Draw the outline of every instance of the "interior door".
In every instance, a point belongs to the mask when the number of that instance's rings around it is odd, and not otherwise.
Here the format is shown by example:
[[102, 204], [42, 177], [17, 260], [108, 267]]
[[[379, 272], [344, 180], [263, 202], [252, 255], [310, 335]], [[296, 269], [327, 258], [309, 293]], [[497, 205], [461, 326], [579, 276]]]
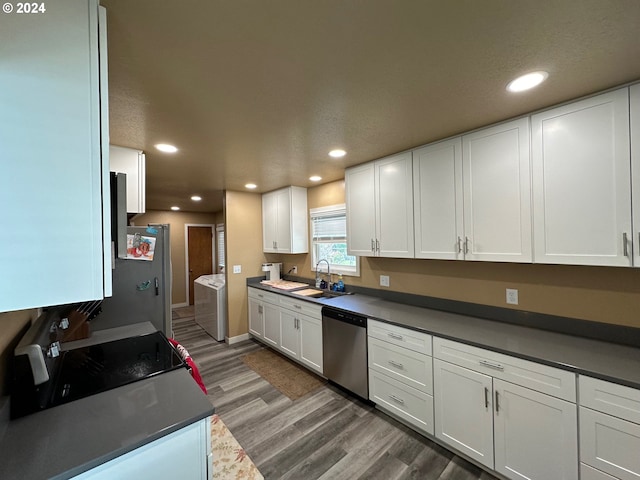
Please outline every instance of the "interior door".
[[212, 246], [214, 231], [214, 226], [188, 226], [188, 268], [189, 276], [188, 280], [189, 288], [189, 305], [194, 305], [194, 287], [193, 283], [199, 276], [213, 273], [213, 259]]

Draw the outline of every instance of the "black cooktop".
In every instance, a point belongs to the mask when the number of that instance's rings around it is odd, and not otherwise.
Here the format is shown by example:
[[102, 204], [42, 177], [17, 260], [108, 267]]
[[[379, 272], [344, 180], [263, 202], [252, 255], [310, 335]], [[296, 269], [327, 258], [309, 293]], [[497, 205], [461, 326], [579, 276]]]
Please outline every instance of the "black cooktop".
[[17, 417], [66, 403], [186, 366], [185, 363], [160, 331], [151, 334], [117, 340], [101, 344], [64, 351], [55, 363], [54, 372], [50, 372], [51, 379], [43, 385], [35, 388], [19, 388], [12, 393], [12, 417]]

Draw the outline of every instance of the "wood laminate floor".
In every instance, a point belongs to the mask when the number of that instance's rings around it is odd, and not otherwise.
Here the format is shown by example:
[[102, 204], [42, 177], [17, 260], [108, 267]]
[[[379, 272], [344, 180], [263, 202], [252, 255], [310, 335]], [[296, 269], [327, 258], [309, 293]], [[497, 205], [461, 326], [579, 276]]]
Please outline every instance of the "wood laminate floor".
[[229, 346], [215, 341], [194, 321], [193, 307], [176, 308], [173, 313], [173, 326], [176, 339], [188, 350], [198, 366], [212, 402], [221, 418], [267, 480], [363, 479], [372, 480], [418, 479], [425, 480], [496, 480], [492, 476], [408, 428], [369, 405], [355, 399], [332, 385], [324, 386], [294, 401], [285, 396], [241, 361], [242, 355], [265, 347], [257, 341], [251, 340]]

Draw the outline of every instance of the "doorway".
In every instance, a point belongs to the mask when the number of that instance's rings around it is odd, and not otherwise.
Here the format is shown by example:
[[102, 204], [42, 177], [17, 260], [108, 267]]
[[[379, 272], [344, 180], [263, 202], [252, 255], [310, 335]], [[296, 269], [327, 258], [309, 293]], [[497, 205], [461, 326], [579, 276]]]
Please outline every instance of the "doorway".
[[189, 305], [194, 305], [194, 282], [199, 276], [213, 273], [214, 257], [213, 251], [214, 245], [215, 225], [186, 225], [187, 233], [187, 279], [189, 296], [188, 299]]

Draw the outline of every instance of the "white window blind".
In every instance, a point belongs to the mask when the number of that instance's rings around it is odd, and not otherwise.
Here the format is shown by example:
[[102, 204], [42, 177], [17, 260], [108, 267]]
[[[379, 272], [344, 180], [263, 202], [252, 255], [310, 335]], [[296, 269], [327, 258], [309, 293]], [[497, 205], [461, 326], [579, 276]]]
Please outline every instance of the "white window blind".
[[359, 276], [359, 258], [347, 254], [346, 217], [346, 209], [344, 203], [310, 210], [311, 236], [312, 243], [311, 268], [315, 272], [315, 266], [320, 259], [326, 259], [330, 264], [331, 273]]
[[217, 258], [218, 256], [217, 263], [219, 269], [224, 269], [225, 263], [225, 254], [224, 225], [222, 224], [216, 226], [217, 251]]

